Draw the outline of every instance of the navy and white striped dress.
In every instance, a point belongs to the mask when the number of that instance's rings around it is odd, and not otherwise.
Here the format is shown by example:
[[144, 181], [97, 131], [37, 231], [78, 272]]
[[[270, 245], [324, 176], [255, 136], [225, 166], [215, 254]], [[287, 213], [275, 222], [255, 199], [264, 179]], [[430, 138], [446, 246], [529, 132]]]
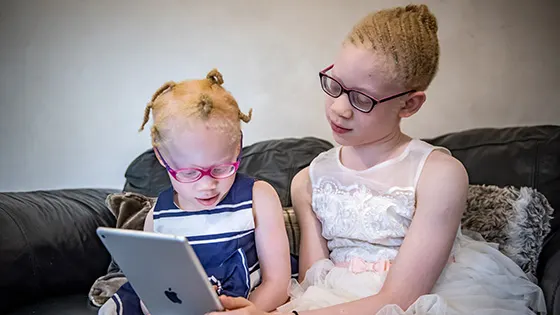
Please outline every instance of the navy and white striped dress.
[[159, 196], [153, 211], [154, 232], [185, 236], [193, 248], [206, 272], [211, 283], [218, 287], [218, 293], [236, 297], [248, 297], [249, 293], [259, 284], [261, 279], [255, 240], [255, 223], [253, 213], [253, 189], [254, 179], [241, 174], [237, 174], [234, 183], [225, 198], [213, 209], [197, 211], [185, 211], [178, 208], [174, 201], [174, 189], [170, 188], [162, 192]]
[[[254, 234], [255, 227], [252, 204], [254, 179], [238, 173], [230, 190], [224, 199], [214, 209], [197, 211], [183, 211], [174, 202], [174, 191], [172, 187], [160, 193], [153, 211], [154, 232], [185, 236], [193, 248], [208, 276], [210, 282], [218, 287], [218, 293], [236, 297], [241, 296], [247, 298], [250, 292], [260, 283], [261, 279]], [[129, 282], [125, 282], [119, 289], [99, 310], [98, 315], [136, 315], [143, 314], [140, 304], [140, 300]], [[297, 266], [297, 261], [292, 260], [292, 266]]]

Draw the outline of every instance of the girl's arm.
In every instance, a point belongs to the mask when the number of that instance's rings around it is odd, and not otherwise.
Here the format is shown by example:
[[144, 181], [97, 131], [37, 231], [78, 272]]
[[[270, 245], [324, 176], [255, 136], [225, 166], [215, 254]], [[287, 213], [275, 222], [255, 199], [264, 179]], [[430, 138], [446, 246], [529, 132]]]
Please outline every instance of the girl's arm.
[[299, 273], [299, 282], [303, 280], [308, 269], [317, 261], [329, 257], [329, 253], [326, 241], [322, 236], [320, 223], [313, 212], [311, 203], [312, 187], [309, 175], [309, 168], [307, 167], [298, 173], [292, 181], [291, 188], [292, 204], [300, 229]]
[[152, 209], [147, 213], [144, 224], [144, 231], [151, 232], [153, 232], [153, 213], [154, 207], [152, 207]]
[[428, 157], [418, 183], [416, 195], [417, 199], [416, 209], [412, 223], [396, 258], [395, 264], [391, 268], [381, 292], [384, 298], [406, 309], [422, 295], [429, 294], [449, 260], [450, 254], [459, 229], [462, 216], [466, 208], [469, 182], [468, 175], [463, 165], [456, 159], [451, 156], [436, 150]]
[[281, 203], [277, 194], [273, 187], [265, 181], [258, 181], [254, 183], [253, 192], [253, 207], [255, 215], [255, 237], [260, 268], [261, 272], [262, 282], [249, 296], [249, 300], [254, 303], [258, 309], [266, 311], [272, 311], [284, 303], [288, 300], [288, 289], [290, 278], [290, 256], [288, 239], [284, 221]]

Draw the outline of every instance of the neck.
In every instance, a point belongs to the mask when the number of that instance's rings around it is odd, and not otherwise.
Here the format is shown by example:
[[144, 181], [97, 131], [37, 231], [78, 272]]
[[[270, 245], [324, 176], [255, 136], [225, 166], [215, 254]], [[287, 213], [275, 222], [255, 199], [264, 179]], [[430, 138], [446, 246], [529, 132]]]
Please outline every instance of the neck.
[[399, 127], [392, 132], [383, 137], [372, 142], [356, 146], [344, 147], [341, 159], [344, 164], [352, 168], [367, 169], [399, 155], [402, 151], [402, 145], [409, 142], [411, 138], [403, 133]]

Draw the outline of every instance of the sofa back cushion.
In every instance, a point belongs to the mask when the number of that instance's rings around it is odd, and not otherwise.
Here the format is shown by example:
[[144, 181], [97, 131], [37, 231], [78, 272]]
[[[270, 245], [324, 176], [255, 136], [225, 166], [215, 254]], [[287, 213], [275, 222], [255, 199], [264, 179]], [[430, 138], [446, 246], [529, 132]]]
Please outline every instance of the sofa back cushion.
[[[325, 140], [312, 137], [292, 138], [268, 140], [256, 143], [243, 148], [239, 172], [268, 182], [274, 187], [279, 195], [282, 205], [286, 207], [291, 205], [290, 187], [292, 178], [302, 169], [309, 165], [318, 154], [333, 147], [331, 143]], [[171, 185], [169, 177], [166, 171], [159, 163], [154, 153], [153, 149], [149, 149], [136, 158], [129, 166], [125, 174], [126, 180], [124, 188], [124, 192], [133, 192], [154, 198], [163, 190]]]
[[560, 208], [560, 126], [530, 126], [526, 127], [496, 128], [482, 128], [453, 133], [434, 138], [425, 140], [435, 145], [443, 146], [451, 150], [452, 154], [464, 164], [468, 172], [471, 184], [521, 187], [523, 186], [535, 188], [546, 197], [555, 211], [551, 225], [553, 231], [559, 230], [560, 222], [560, 217], [556, 214]]

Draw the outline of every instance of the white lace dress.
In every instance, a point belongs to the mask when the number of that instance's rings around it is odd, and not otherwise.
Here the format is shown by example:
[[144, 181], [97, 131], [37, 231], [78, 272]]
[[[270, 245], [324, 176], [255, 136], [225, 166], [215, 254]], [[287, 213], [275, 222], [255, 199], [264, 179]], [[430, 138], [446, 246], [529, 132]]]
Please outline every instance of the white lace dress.
[[[415, 191], [419, 176], [427, 156], [435, 149], [447, 150], [434, 147], [420, 140], [412, 140], [401, 155], [364, 171], [354, 171], [343, 166], [339, 160], [340, 148], [334, 148], [319, 155], [310, 166], [310, 175], [313, 187], [312, 204], [314, 212], [322, 224], [322, 234], [328, 243], [331, 258], [316, 262], [308, 271], [304, 281], [300, 284], [293, 280], [290, 290], [291, 301], [278, 309], [283, 311], [316, 309], [375, 295], [383, 285], [390, 261], [394, 260], [407, 232], [415, 211]], [[404, 311], [395, 306], [386, 306], [377, 314], [532, 314], [546, 311], [542, 290], [529, 279], [515, 263], [497, 250], [497, 245], [476, 241], [461, 234], [459, 229], [448, 265], [444, 269], [431, 294], [420, 297], [409, 309]]]

